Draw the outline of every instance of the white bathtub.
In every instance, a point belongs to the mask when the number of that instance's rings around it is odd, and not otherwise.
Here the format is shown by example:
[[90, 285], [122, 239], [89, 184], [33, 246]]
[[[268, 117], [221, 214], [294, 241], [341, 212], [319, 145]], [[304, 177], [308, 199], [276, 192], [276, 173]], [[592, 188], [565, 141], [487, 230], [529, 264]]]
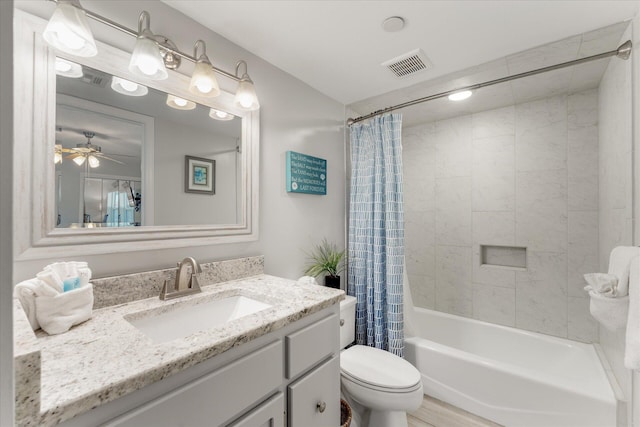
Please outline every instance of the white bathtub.
[[425, 393], [468, 411], [509, 427], [615, 427], [616, 400], [594, 348], [590, 345], [492, 324], [415, 307], [415, 321], [420, 336], [405, 339], [405, 357], [421, 371]]

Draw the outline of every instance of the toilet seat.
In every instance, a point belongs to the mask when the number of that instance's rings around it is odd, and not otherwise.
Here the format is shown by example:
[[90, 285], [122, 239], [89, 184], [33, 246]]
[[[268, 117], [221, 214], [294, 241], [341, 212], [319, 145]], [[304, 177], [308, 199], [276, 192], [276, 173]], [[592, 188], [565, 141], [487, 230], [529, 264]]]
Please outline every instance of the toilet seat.
[[389, 393], [405, 393], [414, 391], [422, 386], [420, 373], [415, 367], [405, 360], [386, 351], [371, 347], [360, 345], [356, 345], [342, 352], [340, 358], [341, 374], [350, 381], [368, 389]]

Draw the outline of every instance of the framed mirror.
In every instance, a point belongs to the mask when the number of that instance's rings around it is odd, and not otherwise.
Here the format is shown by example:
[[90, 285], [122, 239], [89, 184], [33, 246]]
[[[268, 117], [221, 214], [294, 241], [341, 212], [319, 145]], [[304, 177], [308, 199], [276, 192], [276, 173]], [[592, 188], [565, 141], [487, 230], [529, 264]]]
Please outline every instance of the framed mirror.
[[201, 97], [188, 92], [189, 76], [170, 71], [168, 80], [157, 81], [146, 80], [128, 71], [130, 54], [98, 41], [98, 55], [90, 58], [77, 58], [50, 48], [41, 38], [46, 21], [16, 10], [16, 69], [16, 109], [20, 112], [16, 125], [16, 216], [19, 220], [15, 251], [18, 259], [34, 259], [54, 256], [58, 252], [70, 255], [199, 245], [256, 240], [258, 236], [258, 187], [259, 113], [240, 110], [233, 105], [233, 95], [224, 91], [216, 98]]

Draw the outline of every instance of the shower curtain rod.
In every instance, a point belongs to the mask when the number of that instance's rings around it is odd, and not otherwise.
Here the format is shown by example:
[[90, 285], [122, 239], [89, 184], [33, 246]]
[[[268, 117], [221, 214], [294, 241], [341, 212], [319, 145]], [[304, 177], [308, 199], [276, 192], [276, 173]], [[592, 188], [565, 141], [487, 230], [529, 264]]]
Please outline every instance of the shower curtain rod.
[[355, 118], [349, 118], [346, 125], [350, 126], [361, 121], [399, 109], [448, 96], [454, 93], [463, 91], [479, 89], [485, 87], [547, 72], [563, 68], [614, 56], [626, 60], [630, 57], [632, 46], [631, 39], [620, 45], [617, 49], [599, 54], [533, 70], [501, 78], [459, 88], [420, 98], [402, 103]]

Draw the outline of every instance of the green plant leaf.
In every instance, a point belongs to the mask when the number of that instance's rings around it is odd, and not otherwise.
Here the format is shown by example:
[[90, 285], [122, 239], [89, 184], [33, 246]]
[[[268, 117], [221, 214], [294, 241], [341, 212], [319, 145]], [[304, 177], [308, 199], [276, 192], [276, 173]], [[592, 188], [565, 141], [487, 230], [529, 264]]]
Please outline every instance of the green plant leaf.
[[306, 275], [316, 277], [324, 273], [333, 276], [338, 276], [342, 270], [341, 262], [343, 257], [344, 257], [345, 251], [339, 251], [336, 245], [328, 242], [325, 237], [322, 242], [314, 247], [311, 253], [307, 254], [309, 262], [304, 273]]

